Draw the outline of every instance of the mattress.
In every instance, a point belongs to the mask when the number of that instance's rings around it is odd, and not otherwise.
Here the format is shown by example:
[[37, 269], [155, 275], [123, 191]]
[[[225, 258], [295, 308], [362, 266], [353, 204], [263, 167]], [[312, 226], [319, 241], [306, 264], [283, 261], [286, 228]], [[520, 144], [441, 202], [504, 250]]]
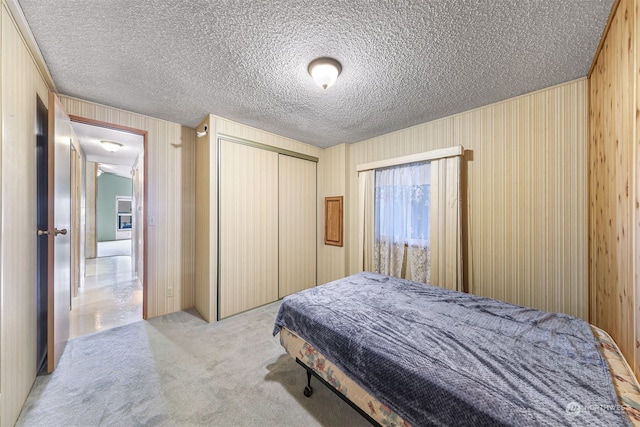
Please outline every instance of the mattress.
[[[410, 425], [392, 410], [366, 391], [345, 374], [344, 372], [306, 341], [287, 329], [283, 327], [280, 333], [280, 342], [290, 356], [299, 360], [330, 384], [337, 391], [343, 395], [381, 425], [392, 427], [406, 427]], [[634, 426], [640, 426], [640, 387], [636, 378], [617, 345], [611, 337], [604, 331], [592, 325], [593, 334], [598, 340], [605, 358], [609, 366], [617, 396], [620, 404]]]
[[620, 406], [608, 364], [589, 324], [583, 320], [561, 313], [552, 313], [373, 273], [360, 273], [325, 285], [297, 293], [284, 299], [275, 322], [274, 335], [284, 328], [308, 342], [307, 353], [315, 350], [382, 404], [370, 403], [383, 412], [395, 413], [410, 424], [459, 425], [602, 425], [631, 425], [627, 411]]

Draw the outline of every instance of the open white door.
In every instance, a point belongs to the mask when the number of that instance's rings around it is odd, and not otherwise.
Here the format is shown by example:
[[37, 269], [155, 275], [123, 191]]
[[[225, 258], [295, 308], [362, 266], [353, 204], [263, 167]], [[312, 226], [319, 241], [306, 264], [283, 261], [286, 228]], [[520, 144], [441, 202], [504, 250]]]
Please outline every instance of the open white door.
[[71, 140], [75, 137], [70, 120], [56, 95], [51, 93], [49, 99], [49, 186], [48, 243], [49, 247], [48, 256], [48, 291], [48, 371], [52, 372], [57, 365], [63, 352], [69, 337], [69, 317], [71, 297], [71, 240], [68, 232], [71, 228], [71, 167], [70, 163], [71, 151]]

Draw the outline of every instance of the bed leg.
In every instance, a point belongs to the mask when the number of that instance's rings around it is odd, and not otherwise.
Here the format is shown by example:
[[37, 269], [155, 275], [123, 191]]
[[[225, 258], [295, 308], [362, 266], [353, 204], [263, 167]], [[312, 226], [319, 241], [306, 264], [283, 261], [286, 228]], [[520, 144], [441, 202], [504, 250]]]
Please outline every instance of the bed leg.
[[311, 396], [313, 392], [313, 387], [312, 389], [311, 382], [312, 374], [308, 368], [306, 371], [307, 375], [307, 379], [308, 381], [307, 385], [304, 390], [304, 394], [306, 397], [310, 397]]

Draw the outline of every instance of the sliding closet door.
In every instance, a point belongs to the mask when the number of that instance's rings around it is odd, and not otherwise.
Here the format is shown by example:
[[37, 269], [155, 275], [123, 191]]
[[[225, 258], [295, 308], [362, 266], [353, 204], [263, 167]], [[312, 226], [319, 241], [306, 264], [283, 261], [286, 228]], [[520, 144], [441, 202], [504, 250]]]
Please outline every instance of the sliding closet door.
[[305, 160], [280, 154], [279, 159], [279, 298], [316, 285], [316, 238], [317, 234], [316, 219], [316, 162]]
[[278, 153], [220, 140], [219, 221], [220, 226], [219, 303], [219, 316], [222, 318], [274, 301], [278, 299]]

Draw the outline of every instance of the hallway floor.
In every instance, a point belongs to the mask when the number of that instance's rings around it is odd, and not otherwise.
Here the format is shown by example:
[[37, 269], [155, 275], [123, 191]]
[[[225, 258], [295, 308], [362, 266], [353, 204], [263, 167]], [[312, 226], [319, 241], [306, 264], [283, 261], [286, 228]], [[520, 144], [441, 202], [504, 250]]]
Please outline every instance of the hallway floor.
[[76, 337], [132, 323], [142, 319], [142, 303], [143, 295], [142, 288], [132, 271], [131, 256], [111, 256], [85, 260], [86, 274], [84, 278], [84, 285], [79, 289], [78, 296], [72, 299], [72, 309], [70, 315], [70, 338]]
[[131, 256], [132, 239], [124, 239], [121, 240], [97, 242], [97, 257], [120, 256]]

